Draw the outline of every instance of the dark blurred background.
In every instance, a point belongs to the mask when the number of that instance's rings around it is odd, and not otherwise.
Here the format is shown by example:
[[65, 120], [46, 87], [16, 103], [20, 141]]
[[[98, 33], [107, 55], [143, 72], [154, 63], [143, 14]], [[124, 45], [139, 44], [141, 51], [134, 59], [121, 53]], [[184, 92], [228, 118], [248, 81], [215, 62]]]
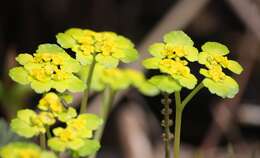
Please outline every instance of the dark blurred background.
[[[238, 157], [260, 157], [260, 143], [260, 119], [259, 92], [260, 86], [259, 82], [260, 76], [259, 70], [260, 18], [260, 0], [254, 0], [36, 0], [1, 0], [0, 5], [0, 26], [1, 78], [0, 93], [1, 107], [0, 116], [8, 120], [15, 115], [16, 110], [23, 107], [32, 107], [36, 96], [26, 87], [17, 86], [7, 77], [8, 69], [16, 64], [14, 60], [16, 54], [25, 52], [33, 53], [40, 43], [55, 43], [55, 36], [58, 32], [62, 32], [71, 27], [76, 27], [92, 29], [98, 31], [114, 31], [131, 39], [136, 45], [142, 55], [140, 60], [147, 55], [147, 48], [149, 44], [161, 40], [163, 34], [175, 29], [182, 29], [192, 37], [198, 47], [207, 41], [218, 41], [227, 45], [231, 51], [230, 57], [239, 61], [243, 65], [245, 70], [241, 76], [234, 76], [240, 85], [240, 92], [233, 100], [229, 99], [224, 101], [220, 98], [212, 95], [205, 89], [195, 97], [192, 103], [186, 108], [184, 113], [182, 134], [183, 144], [183, 157], [194, 157], [203, 155], [207, 158], [212, 157], [226, 157], [226, 155], [234, 155]], [[107, 125], [100, 157], [151, 158], [158, 158], [163, 156], [163, 146], [161, 139], [160, 120], [162, 119], [161, 112], [160, 97], [150, 98], [140, 95], [134, 90], [129, 90], [116, 105]], [[143, 70], [138, 62], [129, 66], [133, 68]], [[154, 72], [147, 72], [148, 77]], [[195, 64], [194, 71], [199, 70]], [[182, 93], [184, 97], [187, 92]]]

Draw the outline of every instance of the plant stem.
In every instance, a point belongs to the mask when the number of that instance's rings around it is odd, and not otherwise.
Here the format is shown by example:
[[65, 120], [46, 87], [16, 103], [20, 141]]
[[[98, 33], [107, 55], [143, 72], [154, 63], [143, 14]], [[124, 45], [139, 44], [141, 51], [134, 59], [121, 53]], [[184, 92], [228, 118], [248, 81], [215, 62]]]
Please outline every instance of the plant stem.
[[46, 138], [45, 134], [40, 134], [40, 145], [42, 149], [46, 149]]
[[164, 127], [164, 132], [163, 137], [164, 135], [165, 151], [165, 158], [170, 158], [170, 141], [171, 137], [170, 126], [171, 126], [170, 119], [170, 114], [171, 114], [169, 105], [170, 103], [169, 94], [165, 93], [164, 94], [164, 100], [163, 98], [162, 102], [164, 106], [164, 108], [162, 112], [164, 116], [164, 122], [162, 123]]
[[95, 66], [96, 63], [95, 58], [95, 53], [93, 56], [93, 60], [89, 68], [89, 70], [86, 82], [86, 89], [84, 90], [82, 100], [80, 109], [80, 113], [85, 113], [87, 112], [88, 98], [89, 93], [90, 89], [91, 82]]
[[193, 91], [189, 93], [189, 95], [183, 100], [182, 104], [182, 108], [184, 108], [187, 104], [195, 95], [196, 94], [204, 87], [203, 83], [202, 82], [198, 85], [197, 86], [197, 87], [193, 89]]
[[[110, 112], [112, 107], [112, 105], [116, 92], [113, 90], [112, 90], [108, 85], [104, 91], [103, 95], [102, 106], [100, 108], [100, 115], [104, 122], [103, 123], [101, 127], [95, 132], [94, 139], [100, 141], [102, 137], [105, 126]], [[96, 158], [96, 154], [98, 153], [96, 153], [89, 157], [92, 158]]]
[[47, 127], [47, 139], [50, 139], [52, 137], [50, 129], [50, 127]]
[[175, 125], [174, 142], [174, 158], [179, 158], [180, 152], [180, 143], [181, 129], [182, 113], [183, 109], [181, 103], [181, 101], [180, 92], [175, 92], [175, 98], [176, 110], [175, 121]]

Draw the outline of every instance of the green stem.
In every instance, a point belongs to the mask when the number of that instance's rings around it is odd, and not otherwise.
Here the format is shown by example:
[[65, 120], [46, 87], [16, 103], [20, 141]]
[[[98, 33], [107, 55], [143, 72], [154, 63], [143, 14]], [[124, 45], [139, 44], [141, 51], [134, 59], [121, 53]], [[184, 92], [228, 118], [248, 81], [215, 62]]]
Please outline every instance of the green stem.
[[163, 124], [164, 128], [164, 135], [165, 151], [165, 158], [170, 158], [170, 141], [171, 137], [170, 126], [171, 126], [170, 119], [170, 113], [171, 115], [169, 104], [170, 106], [170, 102], [169, 95], [170, 94], [164, 93], [164, 99], [162, 101], [164, 105], [164, 110], [162, 112], [164, 116], [164, 120]]
[[194, 91], [190, 92], [190, 94], [183, 100], [182, 104], [182, 108], [184, 108], [191, 99], [204, 87], [203, 83], [202, 82], [198, 85], [197, 86], [197, 87], [192, 90]]
[[50, 129], [50, 127], [47, 127], [47, 138], [50, 139], [52, 137]]
[[179, 158], [180, 152], [180, 143], [181, 129], [182, 113], [183, 109], [181, 103], [181, 101], [180, 92], [175, 92], [175, 98], [176, 110], [175, 121], [175, 125], [174, 142], [174, 158]]
[[[94, 139], [100, 141], [102, 137], [107, 120], [112, 107], [113, 102], [115, 95], [116, 94], [114, 90], [113, 91], [110, 87], [106, 87], [106, 88], [103, 94], [102, 106], [100, 108], [100, 115], [104, 122], [100, 128], [95, 132]], [[92, 158], [96, 158], [96, 154], [98, 153], [96, 153], [89, 157]]]
[[89, 93], [90, 89], [91, 82], [95, 66], [96, 63], [95, 58], [95, 53], [93, 56], [93, 60], [89, 68], [89, 71], [86, 82], [86, 89], [84, 90], [82, 100], [80, 109], [80, 113], [85, 113], [87, 112], [88, 98]]
[[40, 134], [40, 145], [42, 149], [46, 149], [46, 138], [45, 134]]

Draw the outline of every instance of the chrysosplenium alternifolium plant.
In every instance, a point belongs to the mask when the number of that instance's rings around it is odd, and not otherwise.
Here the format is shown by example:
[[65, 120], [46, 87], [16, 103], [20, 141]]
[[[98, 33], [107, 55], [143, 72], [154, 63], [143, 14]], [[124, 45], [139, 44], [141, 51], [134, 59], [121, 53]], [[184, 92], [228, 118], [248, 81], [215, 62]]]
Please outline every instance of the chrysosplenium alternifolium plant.
[[[27, 138], [40, 137], [40, 144], [43, 149], [50, 149], [56, 152], [65, 152], [73, 157], [84, 157], [94, 154], [100, 147], [100, 140], [104, 126], [103, 123], [109, 112], [107, 107], [111, 106], [113, 97], [117, 91], [126, 89], [131, 86], [135, 87], [145, 94], [150, 95], [154, 95], [159, 92], [156, 87], [147, 81], [142, 73], [135, 70], [117, 68], [120, 61], [127, 63], [134, 61], [138, 58], [138, 54], [132, 42], [123, 36], [110, 32], [97, 32], [75, 28], [67, 30], [65, 33], [60, 33], [56, 36], [58, 44], [41, 44], [34, 54], [25, 53], [18, 55], [16, 59], [20, 66], [15, 67], [10, 70], [9, 74], [12, 79], [18, 83], [24, 85], [30, 85], [35, 92], [43, 95], [36, 106], [38, 110], [24, 109], [18, 111], [17, 116], [11, 122], [11, 129], [19, 135]], [[4, 158], [8, 155], [8, 158], [49, 158], [56, 157], [54, 153], [41, 150], [37, 145], [29, 143], [17, 142], [6, 145], [0, 149], [0, 156]], [[98, 115], [85, 113], [87, 108], [88, 91], [104, 92], [104, 97], [103, 106], [106, 110]], [[80, 113], [78, 113], [74, 107], [68, 106], [72, 101], [71, 92], [84, 92]], [[75, 55], [75, 59], [67, 53], [65, 49], [70, 49]], [[12, 155], [7, 154], [13, 147]]]
[[[16, 142], [8, 144], [0, 149], [0, 156], [4, 158], [54, 158], [58, 157], [53, 152], [70, 154], [73, 158], [90, 156], [94, 158], [100, 147], [100, 140], [102, 136], [105, 123], [112, 107], [114, 96], [119, 92], [128, 88], [133, 87], [145, 95], [152, 96], [162, 93], [164, 97], [162, 101], [165, 107], [163, 111], [164, 117], [163, 121], [166, 158], [169, 158], [169, 147], [172, 136], [170, 129], [172, 123], [170, 119], [170, 105], [171, 101], [169, 95], [175, 92], [176, 110], [175, 129], [174, 150], [175, 158], [179, 156], [180, 133], [182, 112], [185, 106], [198, 91], [203, 87], [207, 87], [211, 93], [215, 94], [224, 98], [233, 98], [238, 91], [239, 87], [235, 80], [224, 73], [223, 69], [228, 69], [237, 74], [242, 73], [242, 68], [236, 61], [230, 60], [225, 56], [229, 53], [228, 48], [222, 44], [215, 42], [206, 42], [202, 47], [201, 54], [195, 46], [192, 40], [183, 31], [174, 31], [164, 35], [164, 43], [156, 43], [150, 46], [149, 51], [153, 57], [143, 60], [144, 67], [148, 69], [158, 69], [161, 74], [154, 76], [147, 80], [143, 73], [129, 68], [124, 69], [118, 68], [119, 62], [128, 63], [135, 61], [138, 57], [138, 53], [133, 44], [130, 40], [122, 36], [112, 32], [97, 32], [85, 29], [73, 28], [61, 33], [57, 34], [57, 44], [41, 44], [34, 54], [19, 54], [16, 59], [20, 65], [11, 69], [9, 73], [10, 77], [19, 84], [28, 85], [37, 93], [42, 94], [42, 98], [39, 101], [36, 111], [29, 109], [23, 109], [17, 112], [17, 117], [11, 121], [11, 129], [19, 135], [26, 138], [39, 137], [41, 149], [36, 144], [21, 142]], [[103, 93], [103, 99], [99, 116], [87, 113], [88, 97], [90, 91]], [[189, 66], [189, 62], [196, 62], [204, 66], [199, 71], [205, 78], [198, 84], [198, 80], [192, 73]], [[70, 105], [73, 100], [71, 93], [82, 92], [83, 94], [79, 113]], [[180, 96], [180, 92], [184, 87], [193, 91], [182, 101]], [[74, 54], [71, 57], [66, 51], [68, 50]], [[45, 151], [49, 149], [53, 151]]]
[[[164, 35], [162, 43], [155, 43], [150, 46], [149, 51], [153, 57], [144, 60], [143, 63], [144, 67], [148, 69], [158, 69], [161, 74], [153, 76], [148, 81], [153, 84], [163, 93], [164, 97], [162, 101], [165, 107], [162, 112], [164, 115], [164, 119], [162, 123], [165, 131], [164, 136], [166, 157], [170, 157], [169, 148], [172, 135], [170, 131], [171, 121], [169, 118], [170, 112], [171, 114], [169, 105], [171, 101], [168, 96], [172, 93], [175, 93], [175, 101], [176, 108], [175, 123], [174, 146], [174, 157], [179, 158], [180, 134], [182, 113], [185, 106], [199, 90], [205, 87], [212, 93], [224, 98], [233, 98], [238, 93], [239, 87], [236, 81], [224, 73], [222, 69], [227, 69], [239, 75], [243, 69], [237, 61], [229, 60], [226, 56], [229, 52], [228, 48], [223, 44], [216, 42], [206, 42], [202, 47], [202, 52], [199, 53], [198, 49], [194, 47], [194, 43], [189, 36], [182, 31], [173, 31]], [[189, 66], [189, 62], [196, 62], [204, 66], [200, 69], [200, 73], [205, 77], [198, 85], [198, 79], [193, 75]], [[183, 100], [181, 100], [180, 92], [184, 87], [193, 91]]]

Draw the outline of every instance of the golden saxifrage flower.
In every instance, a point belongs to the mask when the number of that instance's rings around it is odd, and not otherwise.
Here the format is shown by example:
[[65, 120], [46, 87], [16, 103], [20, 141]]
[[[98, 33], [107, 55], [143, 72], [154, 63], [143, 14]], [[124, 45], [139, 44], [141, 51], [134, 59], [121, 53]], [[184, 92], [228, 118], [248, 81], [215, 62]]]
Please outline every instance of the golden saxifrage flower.
[[126, 63], [132, 62], [138, 58], [138, 54], [136, 49], [134, 47], [133, 43], [128, 39], [122, 36], [112, 32], [95, 32], [91, 30], [85, 29], [73, 28], [68, 30], [64, 33], [60, 33], [56, 36], [57, 38], [57, 42], [64, 48], [69, 48], [76, 53], [76, 59], [83, 65], [89, 65], [93, 60], [95, 55], [95, 61], [107, 67], [116, 67], [119, 63], [119, 61]]
[[54, 129], [53, 131], [54, 135], [54, 137], [48, 140], [48, 146], [52, 149], [59, 152], [62, 152], [68, 149], [80, 156], [86, 156], [92, 154], [97, 151], [100, 147], [100, 145], [98, 141], [92, 139], [93, 135], [93, 131], [97, 129], [103, 122], [102, 119], [95, 115], [91, 114], [80, 114], [78, 117], [70, 120], [65, 124], [67, 124], [66, 128], [59, 127]]
[[28, 138], [30, 138], [34, 136], [38, 136], [40, 134], [46, 133], [46, 128], [49, 126], [53, 125], [56, 121], [52, 113], [46, 112], [41, 112], [38, 114], [32, 110], [28, 109], [22, 109], [24, 110], [19, 110], [17, 114], [17, 118], [11, 120], [11, 129], [16, 133], [21, 136]]
[[200, 69], [200, 73], [204, 76], [206, 77], [203, 81], [204, 86], [208, 88], [211, 93], [215, 94], [224, 98], [232, 98], [238, 93], [239, 87], [239, 86], [236, 81], [229, 76], [224, 73], [222, 69], [227, 69], [237, 74], [240, 74], [243, 70], [242, 66], [237, 62], [233, 60], [229, 60], [226, 56], [229, 52], [228, 48], [224, 45], [220, 43], [216, 42], [206, 42], [202, 47], [202, 51], [199, 55], [199, 63], [205, 65], [206, 69], [202, 68]]
[[[164, 43], [156, 43], [151, 45], [149, 49], [150, 54], [154, 57], [144, 60], [143, 63], [144, 67], [148, 69], [158, 69], [166, 75], [162, 76], [153, 76], [157, 78], [151, 80], [155, 85], [169, 82], [174, 85], [171, 90], [170, 89], [165, 91], [171, 91], [171, 92], [178, 91], [183, 87], [185, 87], [189, 89], [193, 89], [197, 83], [196, 77], [190, 72], [190, 68], [189, 68], [187, 63], [197, 61], [198, 57], [198, 50], [193, 46], [194, 44], [190, 37], [182, 31], [173, 31], [163, 36]], [[163, 82], [159, 82], [162, 78]], [[167, 85], [163, 86], [163, 87], [167, 87]], [[162, 86], [157, 86], [160, 88]], [[165, 90], [161, 89], [163, 92]]]
[[52, 92], [45, 94], [41, 100], [39, 102], [38, 107], [40, 110], [49, 112], [53, 114], [53, 116], [57, 117], [58, 120], [62, 122], [66, 122], [71, 119], [77, 116], [77, 112], [76, 111], [73, 107], [69, 107], [67, 108], [62, 104], [61, 99], [58, 95]]
[[51, 88], [55, 89], [59, 92], [63, 92], [66, 90], [73, 92], [83, 91], [85, 88], [85, 84], [74, 74], [80, 70], [80, 64], [74, 59], [69, 56], [63, 49], [58, 46], [54, 44], [43, 44], [38, 47], [37, 51], [33, 55], [27, 54], [20, 54], [16, 59], [22, 66], [12, 68], [9, 73], [10, 77], [15, 81], [23, 85], [30, 84], [32, 88], [38, 93], [48, 92]]
[[31, 143], [23, 142], [13, 142], [6, 145], [1, 148], [0, 149], [0, 157], [3, 158], [57, 158], [57, 157], [53, 152], [47, 151], [42, 150], [40, 147], [35, 144]]

